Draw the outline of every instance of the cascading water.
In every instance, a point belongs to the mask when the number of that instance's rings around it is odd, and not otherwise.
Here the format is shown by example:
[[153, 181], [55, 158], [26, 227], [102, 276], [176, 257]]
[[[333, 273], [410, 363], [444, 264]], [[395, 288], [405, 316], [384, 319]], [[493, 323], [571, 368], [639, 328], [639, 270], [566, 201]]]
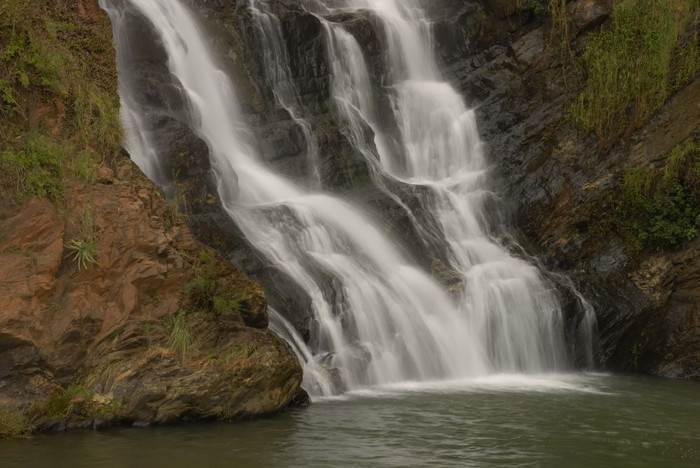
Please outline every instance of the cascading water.
[[[430, 196], [422, 198], [423, 208], [434, 216], [452, 269], [461, 276], [463, 285], [457, 305], [469, 319], [469, 327], [485, 338], [491, 363], [496, 369], [540, 371], [560, 367], [563, 363], [560, 309], [556, 298], [543, 281], [536, 268], [509, 255], [505, 249], [489, 238], [483, 227], [487, 224], [482, 201], [488, 193], [486, 185], [486, 167], [474, 113], [467, 108], [461, 96], [442, 78], [432, 51], [429, 23], [413, 0], [344, 0], [328, 2], [312, 0], [311, 8], [322, 18], [342, 12], [368, 11], [382, 24], [386, 46], [387, 68], [390, 74], [390, 97], [400, 149], [394, 151], [386, 142], [390, 140], [377, 120], [373, 87], [361, 49], [353, 36], [337, 25], [326, 22], [329, 47], [329, 60], [332, 64], [334, 94], [341, 119], [352, 128], [351, 135], [357, 135], [364, 124], [372, 128], [381, 165], [384, 171], [404, 183], [429, 188]], [[367, 149], [360, 138], [350, 138], [361, 152], [367, 155]]]
[[[314, 319], [308, 349], [281, 317], [271, 313], [276, 331], [291, 341], [302, 361], [307, 363], [307, 377], [311, 393], [326, 394], [338, 391], [323, 370], [335, 367], [345, 388], [419, 380], [466, 378], [494, 372], [551, 370], [560, 366], [565, 354], [561, 341], [559, 310], [552, 295], [543, 284], [535, 268], [512, 257], [485, 234], [478, 200], [484, 189], [485, 168], [473, 116], [450, 85], [443, 83], [431, 54], [427, 25], [416, 10], [389, 0], [353, 2], [334, 1], [334, 8], [370, 10], [382, 19], [387, 37], [389, 65], [394, 82], [393, 105], [402, 143], [400, 151], [388, 149], [372, 106], [372, 96], [357, 81], [369, 82], [360, 49], [351, 36], [335, 25], [327, 24], [335, 93], [347, 124], [360, 118], [373, 128], [382, 167], [401, 182], [429, 186], [436, 200], [430, 208], [441, 226], [453, 268], [464, 277], [464, 287], [456, 301], [429, 275], [411, 263], [389, 237], [361, 210], [338, 197], [298, 186], [264, 165], [241, 114], [231, 81], [215, 62], [192, 12], [176, 0], [101, 0], [112, 19], [122, 62], [130, 47], [122, 28], [127, 8], [149, 20], [167, 55], [167, 67], [190, 105], [190, 127], [206, 142], [222, 205], [254, 247], [279, 269], [285, 272], [310, 299]], [[310, 155], [316, 147], [309, 125], [299, 116], [300, 102], [290, 78], [275, 19], [264, 1], [255, 0], [248, 4], [257, 18], [261, 46], [273, 48], [262, 61], [278, 104], [304, 129]], [[132, 119], [126, 128], [129, 142], [138, 141], [140, 154], [158, 160], [157, 148], [151, 146], [139, 119]], [[137, 108], [126, 67], [120, 66], [120, 94], [128, 113]], [[337, 55], [333, 42], [352, 49], [343, 62]], [[136, 161], [153, 177], [157, 161]], [[312, 10], [321, 16], [333, 11], [316, 1]], [[358, 69], [345, 69], [348, 79], [341, 76], [348, 60], [353, 60]], [[368, 157], [371, 149], [360, 149]]]
[[318, 143], [312, 131], [311, 124], [301, 116], [301, 104], [296, 86], [291, 78], [291, 72], [289, 68], [289, 58], [283, 39], [281, 26], [279, 20], [270, 10], [269, 6], [263, 0], [248, 0], [248, 4], [256, 30], [257, 49], [262, 55], [262, 60], [268, 84], [272, 90], [277, 104], [287, 111], [296, 124], [302, 129], [306, 146], [307, 155], [313, 172], [313, 179], [316, 183], [320, 182], [318, 162]]

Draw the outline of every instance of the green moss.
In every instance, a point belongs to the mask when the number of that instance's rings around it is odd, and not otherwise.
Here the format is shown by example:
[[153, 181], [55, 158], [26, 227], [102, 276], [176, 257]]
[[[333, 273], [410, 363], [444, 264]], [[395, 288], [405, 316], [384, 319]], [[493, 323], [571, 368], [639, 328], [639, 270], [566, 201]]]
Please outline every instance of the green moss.
[[614, 205], [613, 217], [606, 231], [619, 233], [625, 241], [628, 253], [633, 257], [648, 248], [660, 250], [676, 248], [697, 236], [700, 225], [700, 143], [695, 139], [678, 146], [671, 152], [663, 168], [657, 170], [647, 167], [633, 169], [625, 173], [619, 195]]
[[583, 131], [595, 131], [603, 147], [608, 146], [627, 132], [636, 128], [647, 120], [667, 99], [674, 86], [674, 80], [687, 80], [697, 69], [697, 65], [689, 65], [681, 59], [683, 69], [680, 75], [673, 73], [672, 65], [675, 53], [690, 55], [696, 54], [692, 46], [684, 52], [675, 52], [680, 37], [697, 9], [697, 0], [620, 0], [614, 3], [612, 27], [593, 34], [583, 54], [582, 61], [588, 76], [586, 87], [569, 110], [569, 116]]
[[16, 409], [2, 406], [0, 406], [0, 439], [20, 439], [29, 438], [34, 428], [26, 416], [20, 411]]

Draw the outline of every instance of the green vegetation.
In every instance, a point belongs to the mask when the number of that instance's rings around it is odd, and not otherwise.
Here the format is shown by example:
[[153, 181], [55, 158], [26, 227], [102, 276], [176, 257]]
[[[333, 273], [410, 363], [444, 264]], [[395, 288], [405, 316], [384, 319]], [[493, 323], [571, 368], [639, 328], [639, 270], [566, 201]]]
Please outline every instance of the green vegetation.
[[97, 263], [95, 256], [97, 252], [96, 240], [88, 240], [72, 239], [66, 246], [72, 253], [73, 259], [78, 265], [78, 270], [86, 269], [89, 263]]
[[190, 354], [193, 341], [189, 329], [185, 312], [182, 309], [173, 315], [166, 318], [165, 322], [170, 331], [169, 346], [177, 352], [182, 359], [186, 359]]
[[612, 27], [593, 34], [581, 59], [588, 75], [586, 87], [569, 110], [569, 116], [583, 131], [595, 131], [603, 149], [627, 133], [637, 128], [662, 106], [671, 92], [689, 80], [698, 68], [697, 36], [691, 39], [685, 47], [678, 47], [679, 39], [694, 16], [698, 4], [697, 0], [619, 0], [614, 3]]
[[216, 266], [212, 264], [212, 256], [206, 251], [201, 251], [194, 268], [197, 276], [186, 284], [184, 293], [189, 297], [190, 302], [195, 309], [209, 312], [217, 316], [221, 316], [231, 313], [235, 313], [240, 309], [239, 294], [234, 293], [234, 288], [226, 284], [225, 280], [216, 278]]
[[16, 151], [8, 150], [0, 152], [0, 188], [12, 194], [16, 201], [21, 201], [32, 196], [45, 197], [56, 203], [62, 200], [64, 192], [62, 163], [69, 153], [71, 148], [58, 145], [52, 139], [35, 133], [31, 133], [22, 149]]
[[97, 173], [94, 155], [89, 151], [83, 151], [74, 159], [72, 168], [75, 175], [86, 184], [91, 185], [97, 180]]
[[94, 215], [91, 200], [87, 199], [82, 206], [79, 217], [79, 231], [78, 235], [70, 240], [66, 247], [69, 251], [68, 255], [72, 255], [74, 260], [78, 265], [78, 270], [87, 269], [88, 265], [98, 263], [95, 257], [99, 252], [97, 248], [97, 239]]
[[96, 410], [95, 416], [99, 418], [117, 418], [121, 416], [124, 410], [124, 407], [122, 403], [118, 401], [114, 400], [110, 400]]
[[16, 409], [2, 406], [0, 406], [0, 440], [5, 439], [18, 439], [29, 438], [34, 428], [30, 422], [22, 412]]
[[632, 169], [625, 174], [621, 187], [621, 192], [613, 207], [613, 215], [611, 221], [604, 228], [605, 232], [617, 232], [625, 241], [628, 253], [634, 257], [647, 248], [658, 249], [672, 249], [697, 236], [700, 225], [700, 143], [697, 138], [675, 148], [668, 157], [665, 166], [658, 170], [647, 167]]
[[104, 150], [114, 150], [119, 148], [121, 137], [118, 100], [116, 96], [116, 77], [113, 61], [113, 51], [109, 29], [89, 19], [79, 16], [74, 4], [63, 2], [29, 2], [25, 0], [4, 0], [0, 5], [0, 116], [10, 119], [16, 113], [27, 119], [24, 101], [27, 95], [41, 93], [47, 98], [60, 99], [67, 108], [70, 135], [80, 135], [85, 145]]
[[224, 360], [227, 364], [233, 359], [249, 358], [257, 349], [252, 345], [236, 343], [229, 348], [226, 352], [224, 358]]
[[198, 259], [201, 265], [206, 265], [212, 262], [212, 256], [206, 251], [204, 250], [199, 253]]
[[0, 195], [20, 202], [31, 196], [46, 197], [57, 204], [62, 200], [65, 179], [73, 175], [86, 183], [94, 183], [96, 155], [112, 157], [120, 150], [121, 134], [114, 55], [108, 19], [103, 16], [92, 18], [80, 16], [75, 2], [40, 2], [21, 0], [3, 0], [0, 4], [0, 149]]
[[91, 401], [94, 396], [94, 392], [85, 386], [77, 384], [72, 384], [64, 389], [55, 391], [45, 400], [36, 404], [32, 407], [31, 412], [35, 417], [62, 418], [66, 418], [72, 414], [76, 400], [80, 400]]
[[217, 316], [223, 315], [237, 311], [240, 306], [239, 302], [224, 286], [221, 282], [209, 276], [205, 273], [196, 277], [185, 286], [185, 294], [189, 297], [192, 304], [198, 309], [210, 312]]
[[183, 218], [187, 213], [187, 205], [186, 196], [187, 186], [183, 183], [177, 182], [179, 174], [174, 170], [172, 178], [174, 186], [173, 187], [173, 194], [169, 201], [169, 215], [165, 222], [172, 226], [176, 224], [183, 219]]

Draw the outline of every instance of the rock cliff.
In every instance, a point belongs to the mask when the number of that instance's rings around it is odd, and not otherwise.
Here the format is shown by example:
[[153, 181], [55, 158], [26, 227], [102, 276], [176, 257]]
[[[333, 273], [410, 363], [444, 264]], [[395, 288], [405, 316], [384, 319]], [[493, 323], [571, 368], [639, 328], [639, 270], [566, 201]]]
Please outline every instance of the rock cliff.
[[[700, 379], [700, 302], [698, 298], [697, 276], [699, 264], [697, 230], [674, 245], [654, 244], [636, 251], [623, 223], [612, 221], [622, 216], [625, 181], [640, 168], [661, 174], [679, 147], [691, 148], [697, 165], [698, 127], [700, 123], [700, 83], [695, 59], [680, 58], [669, 68], [689, 66], [692, 70], [685, 82], [676, 85], [649, 118], [610, 141], [578, 128], [570, 117], [572, 105], [585, 87], [589, 72], [580, 59], [595, 33], [613, 29], [613, 2], [604, 0], [579, 0], [567, 2], [563, 13], [566, 29], [565, 43], [559, 36], [562, 28], [551, 15], [520, 7], [517, 1], [469, 2], [444, 28], [453, 35], [445, 35], [441, 51], [448, 69], [469, 101], [477, 108], [482, 135], [489, 148], [495, 176], [509, 206], [520, 242], [550, 270], [570, 277], [595, 308], [598, 321], [600, 365], [609, 369], [643, 372], [661, 376]], [[697, 9], [691, 16], [672, 51], [679, 56], [686, 47], [696, 50], [698, 44]], [[627, 116], [635, 112], [635, 100], [627, 101]], [[653, 231], [654, 224], [640, 225], [642, 231]]]
[[4, 95], [0, 116], [2, 147], [0, 159], [0, 307], [0, 435], [5, 434], [6, 415], [21, 413], [36, 429], [99, 428], [115, 423], [169, 423], [185, 420], [216, 419], [229, 420], [269, 413], [285, 408], [300, 389], [301, 367], [289, 346], [267, 329], [267, 302], [260, 286], [214, 251], [195, 240], [176, 200], [168, 203], [160, 189], [146, 178], [119, 148], [116, 77], [109, 20], [93, 0], [38, 5], [14, 0], [0, 6], [0, 49], [3, 53], [0, 81]]

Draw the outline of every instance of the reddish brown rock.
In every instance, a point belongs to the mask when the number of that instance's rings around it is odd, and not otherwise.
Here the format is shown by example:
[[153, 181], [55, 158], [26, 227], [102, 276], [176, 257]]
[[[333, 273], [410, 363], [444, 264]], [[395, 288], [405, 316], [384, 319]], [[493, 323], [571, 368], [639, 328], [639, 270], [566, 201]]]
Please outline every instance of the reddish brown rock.
[[[69, 185], [66, 196], [69, 206], [59, 211], [47, 200], [30, 199], [16, 216], [0, 221], [0, 404], [30, 409], [72, 383], [86, 388], [119, 409], [113, 416], [128, 420], [164, 423], [182, 419], [215, 418], [229, 419], [276, 411], [286, 406], [300, 388], [301, 368], [289, 347], [267, 329], [266, 301], [260, 287], [214, 252], [198, 243], [184, 223], [175, 216], [158, 189], [129, 161], [122, 161], [111, 184]], [[207, 255], [206, 280], [217, 282], [220, 292], [236, 299], [236, 309], [220, 316], [196, 306], [185, 292], [187, 283], [202, 272], [200, 256]], [[185, 355], [172, 347], [169, 318], [181, 310], [186, 311], [184, 319], [191, 339], [191, 347]], [[68, 246], [72, 240], [93, 238], [96, 244], [95, 262], [80, 268]], [[68, 418], [86, 418], [86, 411]]]

